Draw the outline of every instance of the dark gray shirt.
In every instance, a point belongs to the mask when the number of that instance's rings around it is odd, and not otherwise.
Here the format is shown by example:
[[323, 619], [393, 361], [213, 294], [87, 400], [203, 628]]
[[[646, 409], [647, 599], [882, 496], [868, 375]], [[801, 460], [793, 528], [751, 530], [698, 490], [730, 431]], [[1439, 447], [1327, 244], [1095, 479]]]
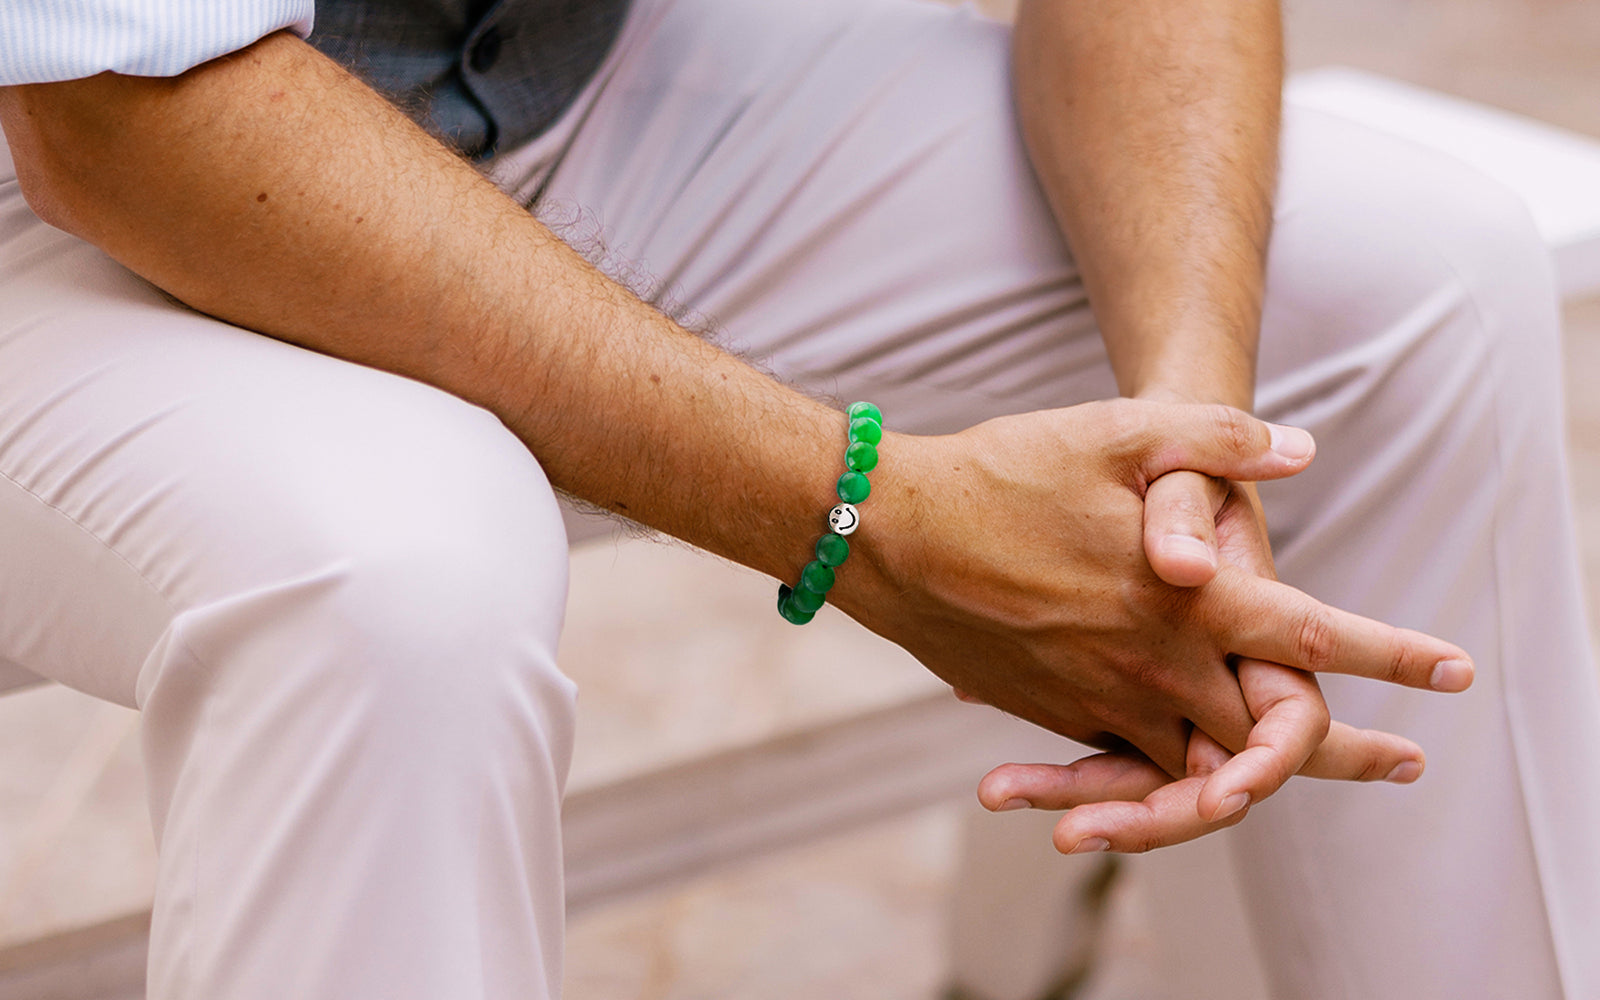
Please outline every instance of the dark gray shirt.
[[390, 98], [427, 129], [470, 156], [481, 158], [530, 140], [554, 122], [596, 71], [619, 31], [629, 0], [317, 0], [312, 43]]

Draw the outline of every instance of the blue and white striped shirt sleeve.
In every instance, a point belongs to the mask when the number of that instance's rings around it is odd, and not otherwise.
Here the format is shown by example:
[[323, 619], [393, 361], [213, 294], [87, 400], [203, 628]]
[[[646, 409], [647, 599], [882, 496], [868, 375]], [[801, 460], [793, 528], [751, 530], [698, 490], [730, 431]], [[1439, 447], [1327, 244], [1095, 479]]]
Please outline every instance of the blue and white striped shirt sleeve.
[[0, 4], [0, 86], [83, 78], [107, 71], [140, 76], [175, 76], [210, 59], [244, 48], [275, 30], [291, 28], [303, 37], [311, 33], [314, 0], [3, 0]]

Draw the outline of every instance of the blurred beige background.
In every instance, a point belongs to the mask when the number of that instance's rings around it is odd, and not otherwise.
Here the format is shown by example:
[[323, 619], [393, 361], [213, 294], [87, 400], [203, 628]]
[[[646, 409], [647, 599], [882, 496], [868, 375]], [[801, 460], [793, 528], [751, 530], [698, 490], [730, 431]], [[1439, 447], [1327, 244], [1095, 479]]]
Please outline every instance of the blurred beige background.
[[[963, 816], [976, 807], [959, 801], [730, 870], [684, 888], [591, 912], [572, 926], [568, 981], [571, 1000], [689, 1000], [695, 998], [935, 1000], [947, 973], [946, 922]], [[595, 780], [753, 740], [933, 688], [920, 669], [837, 616], [823, 616], [801, 639], [774, 615], [749, 616], [744, 609], [770, 604], [769, 582], [675, 547], [629, 542], [586, 549], [575, 558], [572, 609], [563, 663], [583, 685], [583, 728], [574, 781]], [[152, 867], [132, 714], [58, 689], [39, 689], [0, 700], [0, 948], [136, 910], [147, 903]], [[1289, 0], [1287, 12], [1291, 70], [1343, 63], [1421, 84], [1600, 137], [1600, 3], [1571, 0]], [[1139, 1000], [1261, 995], [1255, 969], [1215, 941], [1202, 884], [1217, 853], [1207, 845], [1134, 860], [1116, 891], [1102, 969], [1079, 996]], [[1569, 428], [1587, 575], [1600, 582], [1600, 355], [1600, 299], [1567, 309]], [[1172, 933], [1188, 923], [1202, 926], [1192, 935]], [[622, 621], [613, 612], [620, 603], [634, 611]]]

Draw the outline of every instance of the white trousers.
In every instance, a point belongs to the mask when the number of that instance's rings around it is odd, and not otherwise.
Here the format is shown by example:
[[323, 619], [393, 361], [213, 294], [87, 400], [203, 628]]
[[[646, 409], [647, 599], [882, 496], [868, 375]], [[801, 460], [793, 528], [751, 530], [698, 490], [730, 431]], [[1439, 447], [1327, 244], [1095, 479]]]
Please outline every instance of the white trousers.
[[[143, 712], [143, 739], [161, 859], [148, 994], [162, 1000], [533, 998], [559, 994], [563, 928], [559, 803], [573, 735], [573, 688], [554, 666], [566, 585], [566, 535], [539, 465], [489, 414], [423, 385], [298, 349], [187, 311], [92, 248], [34, 219], [4, 161], [0, 172], [0, 658]], [[1417, 146], [1289, 108], [1261, 352], [1260, 412], [1313, 430], [1321, 447], [1312, 470], [1263, 490], [1283, 578], [1328, 602], [1460, 642], [1480, 668], [1470, 694], [1442, 696], [1335, 678], [1324, 685], [1337, 718], [1411, 735], [1429, 751], [1429, 774], [1410, 788], [1296, 781], [1251, 814], [1235, 841], [1265, 963], [1279, 997], [1600, 997], [1600, 871], [1589, 842], [1600, 823], [1600, 698], [1587, 645], [1565, 482], [1555, 296], [1546, 255], [1518, 202], [1480, 177]], [[640, 0], [603, 71], [558, 129], [496, 165], [500, 179], [583, 242], [603, 244], [609, 268], [793, 379], [843, 397], [873, 398], [900, 430], [950, 430], [992, 415], [1112, 395], [1114, 386], [1082, 288], [1025, 161], [1007, 97], [1007, 28], [914, 0]]]

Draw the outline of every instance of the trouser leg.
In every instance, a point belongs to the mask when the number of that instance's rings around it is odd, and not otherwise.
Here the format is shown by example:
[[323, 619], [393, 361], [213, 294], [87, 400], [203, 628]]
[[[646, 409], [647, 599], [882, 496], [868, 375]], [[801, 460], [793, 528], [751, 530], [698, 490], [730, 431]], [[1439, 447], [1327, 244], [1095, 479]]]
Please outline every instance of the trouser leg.
[[[1332, 677], [1324, 686], [1334, 714], [1411, 735], [1429, 751], [1429, 772], [1414, 789], [1290, 786], [1238, 832], [1235, 856], [1259, 915], [1267, 899], [1293, 900], [1321, 922], [1257, 920], [1279, 992], [1299, 996], [1592, 996], [1600, 989], [1592, 948], [1600, 889], [1587, 835], [1600, 819], [1600, 783], [1586, 763], [1600, 753], [1600, 707], [1585, 622], [1565, 471], [1557, 301], [1547, 252], [1512, 194], [1422, 148], [1373, 136], [1348, 123], [1305, 113], [1290, 120], [1262, 352], [1261, 409], [1319, 434], [1319, 458], [1294, 484], [1263, 486], [1282, 577], [1342, 607], [1448, 637], [1475, 655], [1479, 677], [1470, 693], [1446, 699]], [[1344, 933], [1360, 944], [1360, 958], [1344, 957], [1320, 942]], [[1365, 868], [1374, 877], [1331, 877]]]
[[6, 171], [0, 174], [0, 538], [25, 542], [0, 560], [0, 655], [47, 677], [139, 709], [159, 857], [148, 995], [165, 999], [541, 998], [559, 993], [563, 909], [558, 807], [572, 742], [573, 690], [553, 662], [565, 599], [566, 550], [555, 499], [536, 462], [492, 416], [423, 385], [286, 346], [178, 308], [93, 249], [31, 219]]
[[[1503, 195], [1466, 171], [1397, 141], [1290, 109], [1262, 350], [1261, 413], [1313, 429], [1323, 449], [1312, 471], [1266, 491], [1284, 576], [1321, 599], [1461, 642], [1478, 658], [1479, 685], [1458, 699], [1361, 682], [1327, 684], [1336, 717], [1417, 737], [1430, 754], [1431, 772], [1411, 789], [1298, 782], [1251, 817], [1243, 862], [1271, 977], [1286, 996], [1592, 995], [1598, 971], [1582, 939], [1592, 932], [1598, 868], [1579, 847], [1600, 795], [1582, 762], [1594, 757], [1599, 710], [1577, 589], [1561, 455], [1553, 305], [1539, 247]], [[710, 0], [650, 3], [564, 147], [540, 208], [555, 218], [580, 218], [646, 295], [703, 317], [728, 341], [814, 389], [876, 400], [899, 429], [944, 431], [1004, 412], [1082, 401], [1115, 391], [1081, 286], [1026, 164], [1006, 97], [1006, 29], [920, 3], [748, 5]]]

